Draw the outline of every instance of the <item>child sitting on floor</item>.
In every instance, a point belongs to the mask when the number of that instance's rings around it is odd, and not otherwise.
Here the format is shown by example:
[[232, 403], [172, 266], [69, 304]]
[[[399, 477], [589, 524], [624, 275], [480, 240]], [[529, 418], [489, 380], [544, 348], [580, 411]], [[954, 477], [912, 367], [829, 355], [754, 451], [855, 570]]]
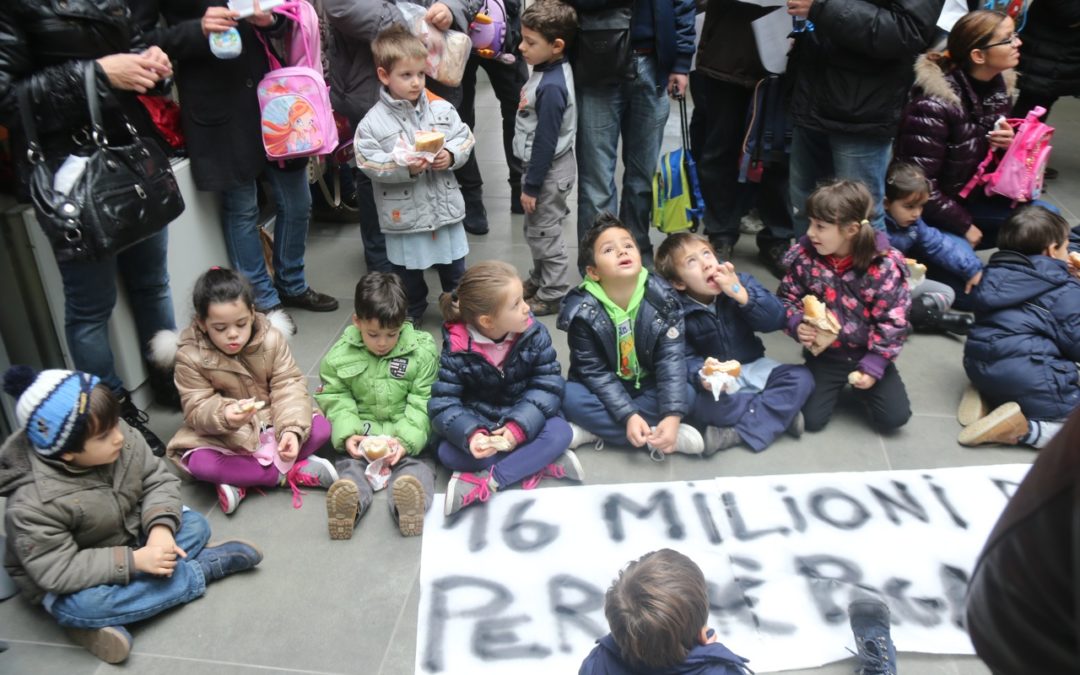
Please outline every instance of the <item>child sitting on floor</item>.
[[339, 477], [330, 461], [312, 454], [330, 438], [330, 425], [322, 415], [314, 413], [306, 379], [294, 361], [285, 336], [292, 333], [287, 321], [279, 328], [275, 323], [284, 313], [271, 312], [269, 316], [255, 311], [251, 286], [243, 276], [228, 268], [211, 268], [196, 281], [193, 293], [195, 320], [177, 336], [165, 331], [156, 336], [154, 349], [159, 361], [175, 361], [175, 382], [182, 401], [184, 424], [168, 443], [167, 455], [183, 470], [199, 480], [215, 483], [222, 512], [232, 514], [251, 487], [291, 486], [296, 509], [303, 503], [299, 486], [329, 486]]
[[204, 595], [206, 584], [232, 573], [253, 568], [262, 560], [262, 552], [244, 541], [228, 541], [209, 546], [210, 528], [204, 516], [181, 506], [180, 482], [152, 452], [140, 434], [120, 419], [120, 403], [98, 377], [86, 373], [60, 370], [35, 371], [19, 365], [5, 372], [3, 389], [16, 398], [15, 415], [19, 429], [0, 447], [0, 495], [6, 498], [4, 567], [29, 602], [42, 605], [73, 640], [107, 663], [118, 663], [128, 658], [133, 638], [123, 625], [140, 621]]
[[[655, 268], [679, 293], [684, 314], [686, 345], [686, 369], [689, 381], [698, 389], [688, 421], [705, 429], [705, 454], [709, 455], [743, 442], [756, 451], [763, 450], [785, 431], [797, 438], [803, 431], [801, 409], [814, 388], [813, 376], [805, 366], [783, 364], [765, 357], [765, 347], [755, 333], [779, 330], [785, 325], [784, 307], [776, 296], [765, 289], [750, 274], [737, 274], [732, 263], [719, 261], [707, 237], [680, 231], [667, 237], [656, 252]], [[706, 358], [740, 362], [739, 391], [714, 397], [710, 384], [701, 374]]]
[[364, 475], [369, 463], [367, 448], [374, 439], [382, 439], [390, 455], [389, 508], [403, 536], [422, 535], [424, 515], [434, 496], [434, 472], [416, 457], [427, 445], [430, 428], [427, 405], [438, 368], [438, 352], [431, 336], [407, 322], [407, 296], [398, 275], [372, 271], [360, 279], [355, 289], [353, 322], [321, 362], [320, 375], [323, 386], [314, 396], [332, 424], [332, 445], [348, 454], [336, 464], [341, 478], [331, 486], [327, 494], [328, 523], [331, 539], [350, 539], [356, 523], [372, 503], [374, 490]]
[[1077, 362], [1080, 356], [1080, 271], [1068, 252], [1070, 231], [1067, 222], [1059, 215], [1036, 204], [1014, 211], [1001, 227], [998, 239], [1000, 250], [991, 257], [981, 281], [973, 293], [975, 320], [964, 349], [964, 367], [970, 381], [993, 410], [961, 431], [958, 441], [965, 446], [992, 443], [1024, 444], [1037, 448], [1045, 446], [1080, 402]]
[[434, 429], [442, 439], [438, 447], [438, 459], [454, 472], [447, 486], [444, 514], [449, 516], [467, 506], [488, 500], [495, 492], [520, 482], [525, 490], [535, 487], [544, 476], [581, 481], [584, 473], [576, 455], [568, 449], [572, 433], [566, 421], [559, 416], [565, 382], [547, 328], [531, 316], [516, 269], [503, 262], [485, 260], [467, 269], [456, 292], [442, 298], [444, 344], [438, 374], [428, 408]]

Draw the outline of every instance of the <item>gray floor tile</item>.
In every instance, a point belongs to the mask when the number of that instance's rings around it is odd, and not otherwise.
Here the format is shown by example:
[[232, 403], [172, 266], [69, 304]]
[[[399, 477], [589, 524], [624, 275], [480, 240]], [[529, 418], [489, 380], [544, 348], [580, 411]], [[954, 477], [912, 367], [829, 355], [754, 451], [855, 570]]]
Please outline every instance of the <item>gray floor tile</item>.
[[48, 673], [65, 673], [65, 675], [91, 675], [97, 672], [103, 663], [81, 648], [69, 642], [58, 629], [61, 641], [56, 644], [38, 644], [26, 642], [10, 642], [8, 651], [0, 653], [0, 672], [13, 674]]

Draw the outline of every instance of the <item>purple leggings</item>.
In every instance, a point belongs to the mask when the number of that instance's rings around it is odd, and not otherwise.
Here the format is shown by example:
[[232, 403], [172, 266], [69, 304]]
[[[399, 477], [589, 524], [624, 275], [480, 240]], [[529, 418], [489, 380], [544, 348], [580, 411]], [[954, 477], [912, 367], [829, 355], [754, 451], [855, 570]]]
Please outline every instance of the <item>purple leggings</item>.
[[[188, 455], [185, 463], [191, 474], [197, 479], [215, 484], [224, 483], [238, 487], [275, 486], [279, 483], [282, 475], [273, 464], [262, 466], [255, 457], [248, 455], [228, 455], [211, 448], [197, 448]], [[329, 439], [331, 434], [331, 424], [320, 414], [316, 413], [313, 417], [308, 440], [300, 446], [297, 463], [311, 455]]]

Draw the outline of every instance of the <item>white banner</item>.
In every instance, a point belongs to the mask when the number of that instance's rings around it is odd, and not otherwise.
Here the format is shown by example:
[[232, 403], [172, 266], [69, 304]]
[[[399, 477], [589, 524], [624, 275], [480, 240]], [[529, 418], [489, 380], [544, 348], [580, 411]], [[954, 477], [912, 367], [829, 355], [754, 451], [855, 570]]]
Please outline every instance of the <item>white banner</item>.
[[763, 476], [686, 482], [568, 487], [533, 491], [507, 490], [446, 520], [436, 506], [427, 517], [423, 542], [416, 666], [417, 673], [575, 673], [597, 638], [608, 632], [603, 612], [604, 593], [624, 564], [660, 547], [683, 551], [701, 566], [710, 585], [710, 623], [731, 650], [750, 659], [750, 668], [762, 672], [814, 667], [847, 657], [853, 642], [845, 610], [852, 597], [870, 590], [886, 599], [892, 612], [894, 641], [900, 651], [952, 654], [974, 653], [961, 625], [966, 584], [986, 536], [1029, 465], [1003, 465], [932, 470]]

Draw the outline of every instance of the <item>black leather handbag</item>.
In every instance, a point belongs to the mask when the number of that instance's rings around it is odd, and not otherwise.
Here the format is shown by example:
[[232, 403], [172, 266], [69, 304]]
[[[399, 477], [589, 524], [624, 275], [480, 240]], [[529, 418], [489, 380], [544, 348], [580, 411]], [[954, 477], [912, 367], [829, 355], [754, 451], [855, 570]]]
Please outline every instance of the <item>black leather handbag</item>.
[[58, 261], [92, 261], [106, 258], [159, 232], [184, 211], [183, 198], [167, 157], [155, 140], [142, 137], [126, 117], [122, 115], [129, 137], [123, 145], [106, 137], [98, 95], [94, 63], [90, 60], [85, 67], [85, 87], [91, 122], [85, 167], [67, 194], [54, 189], [54, 171], [63, 162], [61, 157], [46, 161], [39, 141], [26, 87], [19, 87], [19, 102], [21, 117], [28, 144], [27, 156], [31, 164], [30, 193], [38, 220], [50, 241]]

